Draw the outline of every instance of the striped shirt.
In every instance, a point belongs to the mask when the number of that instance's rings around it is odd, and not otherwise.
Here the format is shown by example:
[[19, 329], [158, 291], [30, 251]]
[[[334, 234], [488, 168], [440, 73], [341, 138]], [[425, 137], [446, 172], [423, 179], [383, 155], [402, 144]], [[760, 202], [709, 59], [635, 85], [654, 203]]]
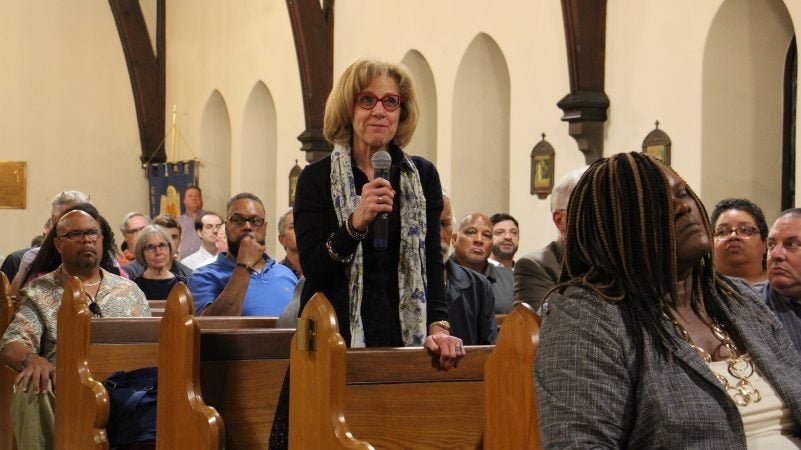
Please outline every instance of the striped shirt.
[[791, 299], [774, 291], [768, 282], [762, 282], [754, 285], [753, 286], [765, 301], [768, 307], [773, 311], [788, 333], [797, 350], [801, 353], [801, 302], [795, 299]]

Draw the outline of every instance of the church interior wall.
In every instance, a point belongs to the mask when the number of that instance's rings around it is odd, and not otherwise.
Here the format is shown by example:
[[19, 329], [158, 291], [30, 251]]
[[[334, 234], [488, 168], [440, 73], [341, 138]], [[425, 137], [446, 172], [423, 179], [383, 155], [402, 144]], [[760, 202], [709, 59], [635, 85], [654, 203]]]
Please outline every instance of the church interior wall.
[[[147, 209], [147, 183], [139, 164], [140, 145], [130, 82], [111, 13], [106, 2], [49, 0], [35, 3], [4, 2], [0, 8], [1, 48], [15, 67], [0, 74], [6, 106], [0, 113], [0, 135], [5, 136], [1, 159], [28, 161], [27, 210], [0, 210], [0, 217], [15, 225], [0, 237], [0, 255], [22, 247], [37, 232], [49, 213], [48, 201], [58, 191], [71, 188], [89, 191], [103, 214], [115, 225], [128, 209]], [[431, 152], [409, 148], [435, 160], [444, 186], [459, 203], [454, 206], [457, 217], [473, 209], [456, 179], [463, 174], [455, 138], [457, 80], [461, 62], [476, 36], [484, 35], [496, 43], [508, 71], [508, 126], [503, 161], [508, 178], [500, 196], [521, 225], [521, 253], [540, 248], [555, 237], [548, 202], [529, 195], [530, 152], [544, 133], [557, 152], [556, 178], [585, 163], [556, 104], [570, 90], [560, 3], [546, 0], [498, 2], [445, 0], [436, 2], [371, 0], [336, 2], [334, 77], [357, 57], [372, 56], [391, 61], [413, 61], [412, 73], [430, 72], [425, 91], [436, 96], [425, 107], [436, 117], [421, 128], [421, 145], [436, 147]], [[167, 113], [176, 105], [179, 132], [177, 156], [201, 159], [200, 181], [208, 208], [223, 212], [225, 199], [233, 193], [249, 189], [263, 197], [269, 213], [268, 250], [280, 258], [284, 254], [275, 238], [275, 218], [287, 208], [288, 174], [296, 159], [306, 165], [297, 137], [305, 128], [297, 61], [286, 2], [250, 0], [224, 3], [198, 0], [167, 2]], [[637, 150], [657, 119], [673, 141], [673, 165], [708, 203], [722, 195], [721, 174], [738, 173], [744, 158], [714, 158], [714, 170], [705, 155], [740, 145], [754, 171], [743, 173], [743, 195], [752, 194], [757, 202], [780, 196], [775, 188], [757, 181], [774, 169], [760, 166], [762, 147], [776, 121], [736, 116], [747, 110], [777, 107], [763, 95], [738, 108], [720, 108], [716, 120], [735, 122], [747, 138], [728, 141], [706, 119], [711, 102], [705, 95], [710, 33], [723, 4], [737, 11], [746, 0], [628, 1], [607, 3], [606, 91], [611, 101], [604, 153]], [[787, 14], [767, 37], [772, 42], [785, 40], [801, 16], [801, 0], [786, 1]], [[748, 82], [736, 88], [753, 91], [776, 72], [750, 72]], [[751, 15], [750, 26], [759, 29], [776, 20], [770, 11]], [[254, 113], [251, 96], [260, 82], [268, 97]], [[207, 117], [211, 100], [227, 112]], [[253, 131], [262, 120], [270, 134]], [[772, 47], [773, 62], [786, 48]], [[153, 0], [143, 1], [146, 18]], [[489, 147], [485, 157], [498, 159]], [[257, 156], [260, 147], [269, 154]]]

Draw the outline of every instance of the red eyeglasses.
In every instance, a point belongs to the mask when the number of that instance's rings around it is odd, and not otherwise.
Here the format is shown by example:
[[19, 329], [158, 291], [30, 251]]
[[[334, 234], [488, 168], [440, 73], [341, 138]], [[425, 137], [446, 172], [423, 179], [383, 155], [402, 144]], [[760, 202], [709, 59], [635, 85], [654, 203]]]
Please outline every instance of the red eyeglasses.
[[381, 102], [385, 110], [389, 111], [393, 111], [397, 109], [402, 105], [403, 97], [397, 94], [387, 94], [380, 98], [370, 93], [365, 92], [361, 92], [356, 95], [355, 100], [356, 103], [361, 109], [372, 110], [379, 101]]

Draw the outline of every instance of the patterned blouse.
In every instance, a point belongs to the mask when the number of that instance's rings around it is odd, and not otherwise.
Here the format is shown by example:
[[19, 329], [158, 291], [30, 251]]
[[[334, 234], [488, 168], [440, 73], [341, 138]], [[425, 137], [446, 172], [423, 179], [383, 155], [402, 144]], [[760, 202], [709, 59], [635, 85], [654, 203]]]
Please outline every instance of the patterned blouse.
[[[71, 276], [60, 267], [54, 271], [35, 280], [18, 292], [19, 307], [14, 318], [0, 340], [0, 352], [8, 342], [21, 342], [55, 365], [56, 359], [57, 316], [63, 294], [63, 283]], [[101, 269], [103, 277], [95, 301], [99, 307], [103, 317], [150, 317], [151, 313], [146, 299], [141, 290], [131, 281]]]

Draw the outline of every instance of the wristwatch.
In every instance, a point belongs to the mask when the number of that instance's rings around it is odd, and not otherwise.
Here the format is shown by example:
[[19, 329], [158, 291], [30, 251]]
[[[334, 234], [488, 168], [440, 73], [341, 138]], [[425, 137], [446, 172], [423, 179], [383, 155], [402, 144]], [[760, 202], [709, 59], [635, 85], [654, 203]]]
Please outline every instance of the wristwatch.
[[448, 321], [442, 320], [438, 321], [436, 321], [429, 324], [429, 331], [432, 326], [436, 325], [441, 327], [448, 331], [450, 331], [451, 327]]

